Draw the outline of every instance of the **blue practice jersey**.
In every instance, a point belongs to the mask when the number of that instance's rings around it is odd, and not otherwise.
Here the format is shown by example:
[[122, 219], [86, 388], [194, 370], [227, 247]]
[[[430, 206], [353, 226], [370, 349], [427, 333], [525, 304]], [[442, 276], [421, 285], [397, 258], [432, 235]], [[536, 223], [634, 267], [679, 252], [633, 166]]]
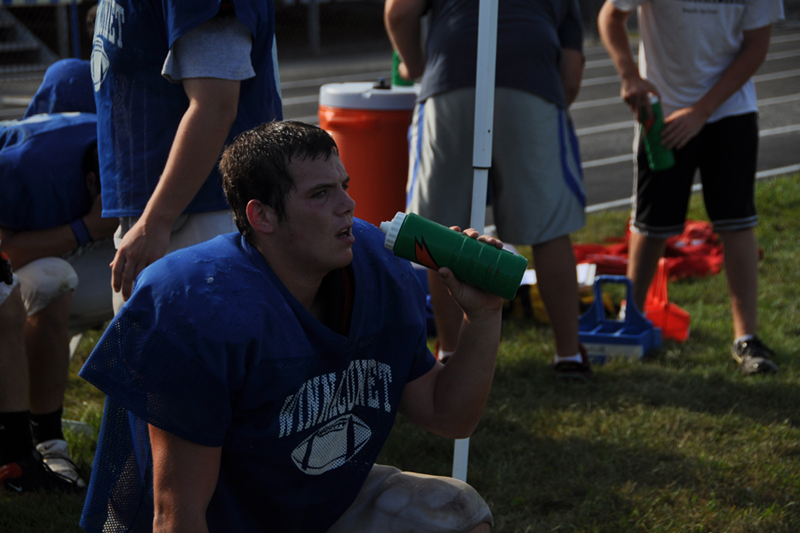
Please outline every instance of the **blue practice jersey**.
[[0, 227], [18, 231], [47, 229], [68, 223], [80, 218], [90, 211], [92, 201], [86, 188], [83, 164], [84, 154], [97, 141], [97, 128], [96, 115], [87, 113], [37, 114], [27, 119], [0, 122]]
[[315, 532], [327, 530], [352, 503], [390, 432], [406, 383], [426, 373], [436, 363], [426, 346], [425, 296], [410, 266], [383, 247], [384, 236], [375, 227], [357, 220], [352, 232], [356, 237], [351, 273], [355, 284], [349, 333], [343, 336], [320, 323], [292, 296], [268, 266], [262, 255], [239, 234], [228, 234], [169, 255], [143, 271], [129, 300], [111, 324], [80, 374], [109, 395], [82, 524], [87, 531], [149, 530], [153, 520], [152, 467], [147, 422], [194, 443], [223, 448], [218, 484], [206, 514], [211, 532], [241, 531]]
[[96, 113], [96, 108], [89, 61], [70, 58], [57, 61], [48, 67], [41, 84], [22, 118], [26, 118], [36, 114], [71, 112]]
[[[163, 172], [177, 129], [189, 103], [182, 84], [171, 83], [161, 76], [163, 62], [176, 39], [218, 14], [220, 7], [220, 0], [101, 0], [98, 6], [91, 66], [98, 117], [99, 145], [103, 209], [104, 216], [140, 216]], [[269, 121], [283, 118], [272, 58], [274, 27], [274, 9], [272, 0], [233, 0], [236, 17], [249, 28], [253, 36], [251, 60], [256, 76], [241, 82], [237, 117], [225, 142], [230, 143], [237, 134]], [[215, 167], [185, 211], [190, 214], [228, 209], [221, 185], [220, 173]]]

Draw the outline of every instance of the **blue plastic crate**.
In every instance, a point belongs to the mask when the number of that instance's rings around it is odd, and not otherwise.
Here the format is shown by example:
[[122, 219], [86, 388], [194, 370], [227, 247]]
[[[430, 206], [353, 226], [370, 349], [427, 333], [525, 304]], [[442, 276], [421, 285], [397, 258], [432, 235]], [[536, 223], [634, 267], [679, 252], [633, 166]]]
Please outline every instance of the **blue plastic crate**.
[[[660, 328], [654, 326], [652, 322], [644, 317], [638, 309], [633, 299], [631, 282], [626, 276], [617, 276], [601, 275], [596, 278], [594, 284], [595, 303], [579, 318], [579, 339], [586, 349], [592, 364], [603, 364], [615, 357], [639, 359], [645, 356], [651, 349], [660, 348], [662, 344], [662, 333]], [[627, 288], [625, 320], [606, 319], [602, 296], [602, 285], [608, 283], [626, 284]]]

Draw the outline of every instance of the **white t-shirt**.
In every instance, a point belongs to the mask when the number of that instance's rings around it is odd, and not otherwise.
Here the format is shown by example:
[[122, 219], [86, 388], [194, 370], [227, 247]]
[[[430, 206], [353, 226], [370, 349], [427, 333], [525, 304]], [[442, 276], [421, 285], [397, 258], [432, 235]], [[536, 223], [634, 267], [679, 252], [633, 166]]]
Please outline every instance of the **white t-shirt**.
[[248, 27], [233, 16], [215, 17], [199, 25], [177, 39], [167, 55], [162, 71], [162, 76], [175, 83], [180, 83], [183, 79], [207, 77], [239, 81], [245, 80], [255, 76], [250, 57], [252, 45], [252, 36]]
[[[665, 116], [676, 110], [693, 105], [703, 97], [719, 79], [739, 53], [743, 40], [743, 31], [765, 27], [783, 18], [783, 0], [613, 0], [614, 6], [623, 11], [629, 12], [638, 7], [639, 26], [641, 35], [639, 50], [639, 63], [640, 75], [655, 85], [660, 93]], [[713, 122], [725, 117], [757, 111], [757, 101], [754, 84], [751, 78], [712, 114], [707, 122]]]

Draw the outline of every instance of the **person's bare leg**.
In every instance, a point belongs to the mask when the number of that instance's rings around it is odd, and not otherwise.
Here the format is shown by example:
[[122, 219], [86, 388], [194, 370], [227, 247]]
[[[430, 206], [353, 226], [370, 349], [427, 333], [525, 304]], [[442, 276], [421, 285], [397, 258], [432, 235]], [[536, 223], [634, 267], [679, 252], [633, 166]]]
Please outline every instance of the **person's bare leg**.
[[429, 289], [440, 349], [447, 352], [455, 351], [459, 336], [461, 324], [463, 319], [463, 312], [452, 297], [436, 271], [429, 269], [428, 274]]
[[484, 522], [469, 532], [472, 533], [489, 533], [491, 529], [488, 523]]
[[24, 331], [26, 314], [19, 287], [16, 287], [0, 307], [0, 412], [19, 412], [29, 410], [28, 366], [25, 352]]
[[67, 382], [69, 362], [69, 347], [68, 322], [72, 296], [72, 291], [67, 291], [58, 297], [44, 309], [28, 317], [25, 327], [25, 340], [28, 359], [30, 383], [30, 407], [33, 414], [51, 413], [59, 409], [62, 404]]
[[575, 259], [569, 234], [550, 241], [532, 246], [538, 287], [552, 326], [557, 354], [562, 357], [570, 357], [578, 354], [578, 332], [579, 298]]
[[723, 243], [724, 261], [730, 296], [734, 334], [734, 338], [746, 335], [755, 335], [757, 331], [757, 296], [758, 274], [758, 245], [753, 228], [747, 230], [728, 232], [720, 232], [720, 236]]
[[658, 261], [663, 255], [666, 243], [665, 239], [647, 237], [633, 230], [630, 234], [629, 249], [629, 257], [627, 269], [627, 277], [631, 279], [633, 287], [633, 296], [638, 309], [643, 313], [648, 290], [658, 266]]

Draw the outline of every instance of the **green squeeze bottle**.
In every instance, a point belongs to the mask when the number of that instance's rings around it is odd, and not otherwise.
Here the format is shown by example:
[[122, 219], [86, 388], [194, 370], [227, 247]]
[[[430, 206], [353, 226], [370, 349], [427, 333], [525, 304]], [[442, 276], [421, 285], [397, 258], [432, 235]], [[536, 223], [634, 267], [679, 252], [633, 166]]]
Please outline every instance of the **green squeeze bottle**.
[[442, 267], [450, 268], [457, 279], [461, 281], [500, 296], [509, 300], [514, 298], [527, 267], [527, 258], [486, 243], [480, 242], [461, 233], [417, 215], [398, 212], [392, 221], [381, 222], [380, 229], [386, 234], [385, 247], [393, 251], [395, 255], [436, 270]]
[[403, 86], [414, 86], [414, 80], [407, 80], [401, 77], [398, 71], [399, 64], [401, 63], [401, 59], [397, 51], [393, 51], [392, 64], [392, 80], [391, 82], [392, 86], [402, 87]]
[[639, 116], [649, 168], [654, 171], [659, 171], [671, 168], [675, 165], [675, 159], [672, 150], [664, 146], [661, 141], [661, 133], [664, 127], [664, 120], [662, 107], [658, 97], [651, 93], [648, 95], [653, 113], [646, 119], [646, 110], [640, 110]]

